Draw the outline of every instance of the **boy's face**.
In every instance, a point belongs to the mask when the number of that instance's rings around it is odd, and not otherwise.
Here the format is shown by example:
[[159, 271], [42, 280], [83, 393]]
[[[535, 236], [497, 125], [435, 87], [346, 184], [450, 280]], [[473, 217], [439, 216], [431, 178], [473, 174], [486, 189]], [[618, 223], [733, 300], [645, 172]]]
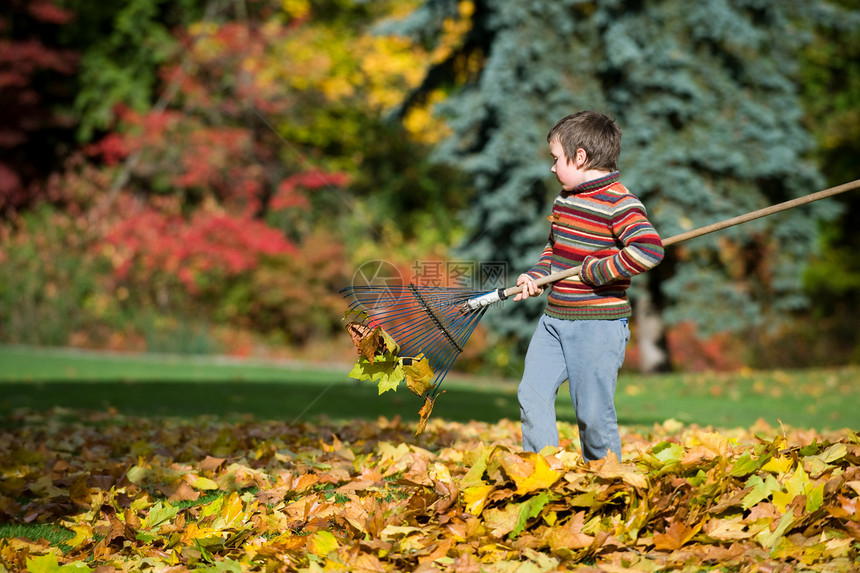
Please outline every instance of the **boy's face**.
[[[556, 176], [564, 191], [570, 192], [578, 185], [586, 181], [585, 156], [585, 151], [581, 149], [577, 151], [577, 157], [568, 159], [561, 144], [557, 139], [553, 139], [549, 143], [550, 152], [554, 160], [551, 170]], [[583, 155], [580, 162], [580, 155]]]

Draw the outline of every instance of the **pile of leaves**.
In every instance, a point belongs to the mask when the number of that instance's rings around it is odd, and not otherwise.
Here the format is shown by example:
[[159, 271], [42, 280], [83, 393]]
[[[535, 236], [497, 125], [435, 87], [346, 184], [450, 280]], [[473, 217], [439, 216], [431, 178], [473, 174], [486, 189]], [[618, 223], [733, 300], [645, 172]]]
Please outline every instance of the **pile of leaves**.
[[[763, 423], [750, 430], [715, 431], [668, 422], [639, 433], [623, 429], [624, 457], [584, 463], [577, 451], [576, 428], [562, 424], [562, 447], [523, 454], [517, 422], [458, 424], [433, 419], [419, 438], [413, 438], [414, 425], [392, 420], [301, 423], [131, 418], [116, 414], [57, 410], [44, 414], [20, 414], [0, 436], [0, 524], [19, 524], [14, 535], [0, 525], [0, 571], [47, 571], [550, 571], [584, 566], [596, 571], [700, 570], [714, 565], [738, 571], [851, 571], [859, 567], [860, 435], [848, 430], [829, 434], [772, 428]], [[25, 534], [39, 524], [62, 534], [59, 542]]]

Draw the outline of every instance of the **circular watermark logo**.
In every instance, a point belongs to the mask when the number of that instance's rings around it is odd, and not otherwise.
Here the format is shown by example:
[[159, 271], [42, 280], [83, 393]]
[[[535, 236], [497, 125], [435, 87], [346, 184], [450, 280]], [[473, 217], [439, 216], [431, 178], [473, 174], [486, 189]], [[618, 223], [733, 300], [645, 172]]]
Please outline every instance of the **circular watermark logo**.
[[367, 308], [373, 308], [389, 306], [398, 302], [402, 294], [403, 278], [398, 268], [390, 262], [382, 260], [373, 260], [364, 263], [357, 268], [352, 279], [352, 286], [355, 293], [361, 293], [362, 304]]

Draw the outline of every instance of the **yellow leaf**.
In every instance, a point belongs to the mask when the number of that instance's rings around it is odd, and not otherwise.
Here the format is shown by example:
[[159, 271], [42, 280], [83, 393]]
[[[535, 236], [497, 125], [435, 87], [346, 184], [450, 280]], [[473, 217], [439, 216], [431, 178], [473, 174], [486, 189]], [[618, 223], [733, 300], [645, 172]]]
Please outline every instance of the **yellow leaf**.
[[219, 496], [208, 504], [202, 506], [200, 515], [200, 519], [212, 516], [218, 514], [221, 510], [224, 504], [225, 498]]
[[466, 511], [476, 516], [480, 515], [486, 503], [488, 495], [494, 489], [494, 485], [481, 485], [464, 488], [463, 492], [463, 500]]
[[729, 447], [729, 442], [727, 438], [721, 434], [717, 433], [703, 433], [698, 436], [698, 440], [703, 446], [717, 455], [725, 457]]
[[786, 474], [791, 468], [793, 463], [793, 459], [789, 457], [779, 456], [774, 456], [761, 468], [762, 470], [777, 474]]
[[198, 477], [196, 481], [193, 485], [196, 489], [201, 490], [215, 490], [220, 489], [218, 485], [215, 481], [205, 477]]
[[187, 524], [182, 533], [182, 542], [187, 545], [195, 540], [219, 539], [223, 537], [220, 532], [210, 527], [199, 527], [196, 523], [192, 522]]
[[708, 521], [704, 528], [705, 533], [711, 538], [722, 541], [733, 541], [745, 539], [752, 537], [755, 533], [747, 528], [747, 525], [743, 522], [743, 518], [739, 516], [727, 519], [712, 519]]
[[530, 452], [525, 452], [519, 455], [507, 453], [501, 454], [503, 470], [514, 481], [517, 486], [516, 494], [519, 495], [547, 488], [554, 484], [562, 476], [550, 467], [545, 457], [538, 453]]
[[88, 524], [74, 525], [71, 528], [75, 535], [74, 537], [64, 542], [64, 543], [70, 547], [76, 547], [93, 537], [93, 528]]
[[234, 491], [225, 502], [221, 510], [221, 516], [223, 519], [226, 527], [233, 527], [242, 523], [247, 517], [244, 511], [244, 506], [241, 499], [239, 498], [238, 493]]
[[46, 573], [58, 571], [59, 569], [58, 561], [56, 553], [52, 552], [47, 554], [39, 556], [28, 557], [26, 562], [27, 564], [27, 571], [31, 573]]
[[407, 359], [402, 359], [403, 367], [403, 371], [406, 381], [408, 389], [419, 396], [424, 396], [432, 386], [431, 381], [435, 373], [430, 366], [429, 360], [425, 358], [423, 354], [420, 354], [407, 363]]
[[403, 526], [387, 525], [379, 534], [380, 539], [387, 541], [401, 537], [407, 537], [416, 533], [420, 533], [422, 529], [418, 527], [410, 526]]
[[327, 531], [318, 531], [309, 537], [307, 544], [308, 551], [315, 555], [322, 557], [338, 549], [339, 545], [338, 541], [332, 533]]
[[797, 469], [791, 477], [787, 480], [784, 483], [787, 492], [793, 496], [804, 495], [813, 488], [808, 476], [802, 466], [803, 465], [798, 465]]
[[432, 467], [428, 468], [428, 475], [432, 480], [444, 483], [453, 483], [453, 479], [447, 466], [442, 463], [435, 462]]

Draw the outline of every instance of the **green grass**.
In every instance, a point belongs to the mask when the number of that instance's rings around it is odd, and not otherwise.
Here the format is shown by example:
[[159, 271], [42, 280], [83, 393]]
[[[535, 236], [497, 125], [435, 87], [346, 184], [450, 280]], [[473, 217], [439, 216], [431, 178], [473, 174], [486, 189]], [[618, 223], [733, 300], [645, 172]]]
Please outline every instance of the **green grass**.
[[38, 524], [0, 523], [0, 539], [9, 538], [22, 538], [37, 541], [41, 539], [46, 539], [52, 546], [57, 546], [74, 536], [74, 533], [63, 527], [51, 524]]
[[[308, 421], [320, 415], [333, 419], [392, 417], [399, 415], [408, 421], [417, 419], [421, 401], [404, 388], [378, 396], [375, 386], [347, 378], [348, 364], [323, 367], [292, 367], [274, 363], [168, 356], [122, 356], [17, 347], [0, 347], [0, 425], [17, 409], [25, 408], [40, 411], [55, 408], [106, 410], [112, 408], [125, 415], [181, 417], [251, 415], [258, 419]], [[790, 372], [755, 372], [731, 374], [675, 374], [644, 377], [625, 373], [619, 379], [616, 401], [620, 424], [636, 426], [649, 425], [671, 418], [681, 422], [720, 427], [749, 427], [761, 418], [772, 426], [784, 425], [822, 430], [860, 427], [860, 412], [856, 406], [860, 395], [860, 367]], [[438, 398], [432, 417], [465, 422], [519, 418], [515, 380], [467, 379], [451, 375], [442, 386], [447, 392]], [[560, 420], [576, 419], [564, 385], [559, 393], [557, 409]]]

